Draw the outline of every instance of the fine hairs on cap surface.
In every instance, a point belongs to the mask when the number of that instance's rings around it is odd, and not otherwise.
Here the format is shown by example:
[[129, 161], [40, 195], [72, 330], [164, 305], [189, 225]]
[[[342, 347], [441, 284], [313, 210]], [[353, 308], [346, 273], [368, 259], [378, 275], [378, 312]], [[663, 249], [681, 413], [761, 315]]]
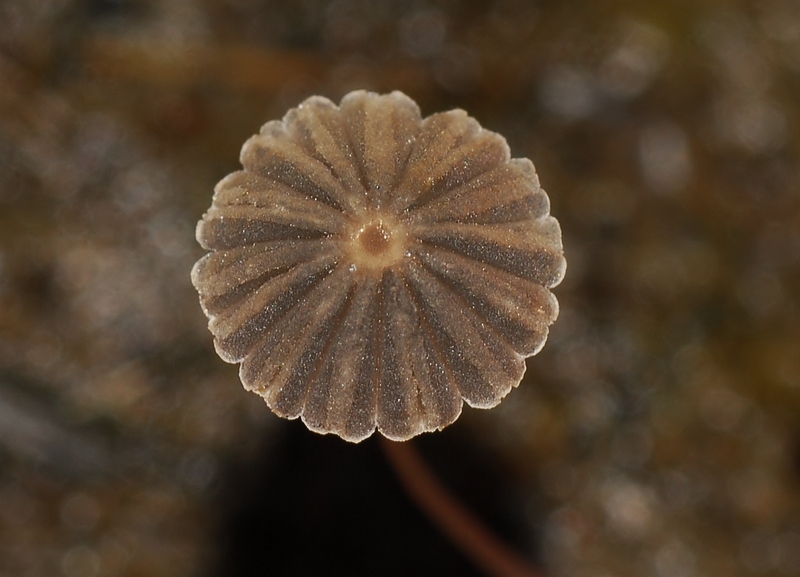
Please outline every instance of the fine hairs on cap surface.
[[279, 120], [269, 122], [242, 147], [242, 170], [226, 176], [216, 187], [212, 205], [197, 226], [197, 241], [211, 252], [196, 262], [191, 275], [221, 359], [240, 365], [243, 387], [260, 395], [277, 415], [291, 419], [300, 417], [311, 430], [358, 443], [377, 430], [392, 440], [406, 440], [423, 432], [442, 429], [458, 418], [464, 401], [472, 407], [493, 408], [523, 378], [526, 358], [539, 352], [558, 313], [558, 302], [549, 289], [560, 283], [565, 271], [560, 229], [529, 159], [512, 159], [504, 137], [484, 129], [461, 109], [421, 117], [417, 104], [399, 91], [384, 95], [355, 90], [344, 97], [339, 106], [320, 96], [310, 97]]

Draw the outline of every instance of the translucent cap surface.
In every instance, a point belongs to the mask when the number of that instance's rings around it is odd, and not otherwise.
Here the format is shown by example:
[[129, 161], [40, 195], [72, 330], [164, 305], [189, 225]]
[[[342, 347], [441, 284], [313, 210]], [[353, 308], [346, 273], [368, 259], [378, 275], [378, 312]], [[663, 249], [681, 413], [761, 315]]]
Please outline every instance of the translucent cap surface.
[[245, 143], [241, 155], [243, 170], [227, 176], [216, 186], [212, 206], [197, 225], [197, 240], [211, 252], [198, 261], [191, 272], [219, 354], [227, 362], [239, 363], [243, 387], [262, 396], [275, 414], [292, 419], [299, 417], [312, 430], [359, 442], [377, 430], [393, 440], [406, 440], [422, 432], [440, 430], [458, 418], [464, 401], [480, 409], [496, 406], [525, 373], [525, 359], [541, 350], [559, 307], [550, 289], [561, 281], [565, 268], [559, 224], [549, 213], [549, 202], [528, 159], [511, 159], [505, 138], [484, 129], [463, 111], [455, 110], [422, 118], [417, 104], [400, 92], [383, 95], [358, 90], [345, 96], [339, 106], [322, 97], [311, 97], [277, 121], [271, 121]]

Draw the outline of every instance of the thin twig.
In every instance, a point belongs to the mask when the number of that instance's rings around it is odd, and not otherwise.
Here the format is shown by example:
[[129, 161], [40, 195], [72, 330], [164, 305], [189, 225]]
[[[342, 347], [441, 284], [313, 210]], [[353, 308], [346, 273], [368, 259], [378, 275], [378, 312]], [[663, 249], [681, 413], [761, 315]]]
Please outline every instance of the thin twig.
[[496, 577], [545, 577], [542, 573], [534, 568], [523, 558], [501, 541], [455, 499], [438, 480], [410, 442], [394, 442], [381, 437], [383, 450], [401, 482], [410, 496], [419, 506], [459, 548], [489, 575]]

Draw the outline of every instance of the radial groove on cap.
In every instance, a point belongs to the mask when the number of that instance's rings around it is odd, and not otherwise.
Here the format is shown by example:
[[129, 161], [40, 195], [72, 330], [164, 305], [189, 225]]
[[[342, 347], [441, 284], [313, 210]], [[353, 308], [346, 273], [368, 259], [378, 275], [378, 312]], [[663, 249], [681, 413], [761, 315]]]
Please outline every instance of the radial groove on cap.
[[300, 417], [311, 430], [358, 442], [377, 430], [396, 441], [445, 427], [459, 417], [463, 402], [482, 408], [494, 407], [523, 378], [526, 357], [539, 352], [558, 313], [558, 302], [549, 289], [561, 282], [565, 269], [559, 224], [549, 213], [550, 204], [529, 159], [512, 159], [506, 141], [458, 109], [422, 118], [416, 104], [400, 92], [382, 95], [357, 90], [344, 97], [339, 106], [320, 96], [311, 97], [277, 121], [271, 121], [245, 143], [241, 155], [243, 169], [224, 178], [215, 189], [212, 205], [198, 225], [197, 240], [211, 253], [198, 260], [191, 274], [219, 354], [225, 361], [241, 363], [240, 376], [245, 388], [261, 395], [276, 414], [291, 419]]

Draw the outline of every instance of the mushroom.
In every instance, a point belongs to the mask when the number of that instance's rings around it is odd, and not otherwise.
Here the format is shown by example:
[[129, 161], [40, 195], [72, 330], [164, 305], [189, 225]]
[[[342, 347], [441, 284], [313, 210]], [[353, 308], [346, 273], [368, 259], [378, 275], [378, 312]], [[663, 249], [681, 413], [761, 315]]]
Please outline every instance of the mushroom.
[[300, 419], [312, 430], [359, 443], [377, 430], [390, 439], [403, 441], [423, 432], [441, 429], [458, 419], [464, 402], [473, 407], [494, 408], [523, 377], [526, 358], [539, 352], [558, 313], [558, 302], [549, 289], [561, 282], [565, 269], [559, 224], [549, 213], [549, 202], [529, 159], [512, 159], [505, 138], [482, 127], [461, 109], [422, 117], [415, 102], [398, 91], [383, 95], [357, 90], [346, 95], [338, 106], [324, 97], [312, 96], [277, 121], [269, 122], [242, 146], [242, 170], [226, 176], [216, 187], [211, 207], [198, 224], [197, 241], [210, 252], [196, 263], [191, 273], [219, 355], [225, 362], [241, 363], [239, 372], [244, 388], [260, 395], [278, 416]]

